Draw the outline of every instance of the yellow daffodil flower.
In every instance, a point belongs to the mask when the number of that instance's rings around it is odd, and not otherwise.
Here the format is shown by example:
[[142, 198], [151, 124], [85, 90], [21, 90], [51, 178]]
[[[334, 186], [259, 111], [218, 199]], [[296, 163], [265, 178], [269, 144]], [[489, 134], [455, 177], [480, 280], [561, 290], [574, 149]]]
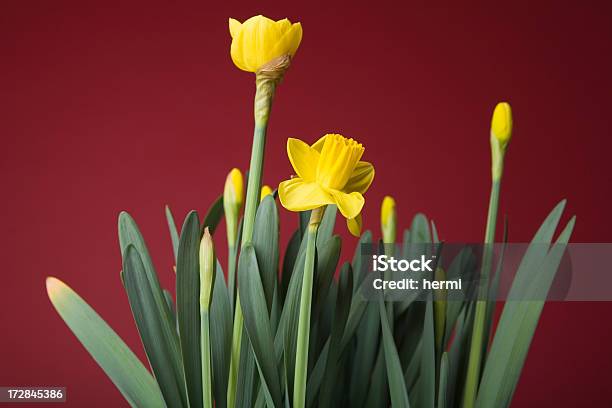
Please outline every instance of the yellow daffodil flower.
[[305, 211], [331, 204], [337, 205], [339, 211], [347, 220], [349, 229], [354, 235], [358, 235], [361, 228], [361, 219], [360, 214], [365, 201], [363, 195], [372, 183], [374, 176], [374, 167], [370, 163], [360, 160], [364, 151], [364, 146], [352, 139], [348, 139], [338, 134], [327, 134], [311, 146], [300, 140], [292, 138], [288, 139], [287, 146], [288, 156], [297, 176], [280, 184], [278, 190], [281, 204], [290, 211]]
[[242, 70], [255, 73], [264, 65], [280, 57], [285, 56], [293, 57], [299, 47], [302, 37], [302, 28], [300, 23], [292, 23], [287, 19], [275, 21], [261, 15], [250, 18], [243, 23], [231, 18], [229, 20], [229, 28], [232, 39], [231, 50], [231, 56], [235, 65]]
[[491, 125], [491, 133], [499, 142], [504, 148], [511, 138], [513, 125], [513, 120], [511, 106], [506, 102], [501, 102], [496, 105], [493, 115]]
[[271, 195], [272, 195], [273, 191], [270, 186], [266, 185], [263, 185], [261, 188], [260, 197], [260, 201], [262, 201], [266, 196]]

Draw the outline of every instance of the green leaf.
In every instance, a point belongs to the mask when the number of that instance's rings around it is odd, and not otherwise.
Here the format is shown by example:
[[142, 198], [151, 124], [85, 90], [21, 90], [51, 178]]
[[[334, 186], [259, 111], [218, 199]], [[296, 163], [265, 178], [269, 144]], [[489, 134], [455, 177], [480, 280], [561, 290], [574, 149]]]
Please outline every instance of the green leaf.
[[317, 245], [317, 253], [316, 274], [313, 291], [313, 310], [311, 320], [316, 321], [318, 316], [324, 305], [338, 264], [341, 250], [341, 240], [339, 236], [335, 235], [326, 240], [323, 245]]
[[199, 262], [200, 228], [198, 214], [192, 210], [185, 219], [181, 232], [178, 251], [177, 262], [176, 290], [177, 298], [177, 315], [185, 377], [190, 406], [202, 406], [202, 378], [200, 318], [200, 308], [199, 297], [200, 293]]
[[225, 408], [227, 405], [227, 391], [230, 361], [231, 357], [232, 327], [232, 312], [228, 289], [226, 288], [223, 272], [221, 266], [217, 260], [213, 294], [210, 313], [211, 319], [210, 323], [211, 349], [212, 356], [215, 404], [216, 408]]
[[268, 310], [268, 315], [270, 314], [275, 288], [277, 284], [278, 274], [279, 252], [279, 222], [278, 211], [273, 196], [268, 195], [261, 202], [257, 210], [252, 241], [256, 254], [261, 281], [263, 286]]
[[136, 248], [131, 244], [125, 249], [123, 264], [125, 286], [131, 308], [148, 358], [167, 405], [179, 407], [186, 407], [189, 403], [185, 400], [184, 375], [174, 329], [166, 318], [158, 313], [153, 295], [142, 260]]
[[165, 212], [168, 226], [171, 238], [175, 263], [176, 261], [178, 252], [179, 238], [173, 215], [168, 205], [165, 205]]
[[382, 340], [387, 372], [387, 376], [391, 401], [393, 407], [402, 407], [406, 408], [410, 406], [402, 369], [392, 333], [384, 303], [381, 296], [379, 303], [379, 312], [382, 330]]
[[333, 233], [335, 225], [337, 212], [337, 205], [328, 205], [325, 210], [324, 214], [317, 232], [317, 246], [318, 246], [328, 241], [331, 237]]
[[[150, 286], [156, 310], [170, 323], [173, 318], [164, 298], [155, 269], [152, 262], [144, 239], [137, 225], [131, 216], [126, 212], [121, 212], [118, 221], [118, 231], [121, 254], [123, 257], [129, 245], [133, 245], [139, 254], [143, 264], [146, 276]], [[176, 341], [178, 344], [178, 337]]]
[[565, 251], [575, 223], [575, 217], [570, 220], [553, 246], [549, 249], [547, 245], [551, 240], [563, 210], [564, 200], [550, 214], [532, 241], [520, 265], [508, 295], [509, 299], [518, 299], [523, 297], [540, 300], [507, 301], [503, 310], [484, 369], [476, 403], [476, 407], [509, 406], [521, 372], [544, 305], [544, 301]]
[[325, 370], [325, 375], [320, 392], [320, 407], [332, 406], [334, 391], [338, 389], [337, 384], [338, 377], [341, 375], [339, 362], [341, 354], [341, 341], [345, 326], [348, 317], [353, 289], [353, 274], [349, 263], [345, 263], [341, 269], [338, 290], [338, 294], [336, 298], [336, 305], [334, 313], [327, 364]]
[[236, 398], [235, 407], [253, 407], [253, 399], [256, 380], [255, 375], [255, 367], [256, 365], [252, 347], [245, 327], [243, 324], [242, 333], [242, 340], [240, 344], [240, 354], [238, 374], [236, 390]]
[[274, 350], [274, 341], [263, 287], [260, 277], [255, 251], [252, 245], [246, 245], [242, 250], [239, 261], [238, 270], [239, 282], [238, 286], [245, 325], [255, 356], [260, 375], [260, 379], [269, 405], [280, 407], [282, 403], [280, 382]]
[[367, 269], [367, 265], [362, 262], [362, 247], [368, 245], [372, 245], [372, 234], [370, 230], [366, 230], [361, 236], [357, 245], [355, 249], [354, 255], [352, 261], [352, 268], [354, 272], [355, 276], [353, 288], [355, 292], [360, 286], [365, 276]]
[[440, 381], [438, 389], [438, 403], [437, 408], [444, 408], [448, 405], [447, 402], [447, 393], [448, 371], [448, 356], [445, 351], [442, 355], [440, 369]]
[[434, 407], [436, 390], [435, 385], [436, 372], [435, 349], [434, 323], [433, 308], [433, 301], [427, 301], [426, 305], [421, 352], [421, 359], [419, 391], [420, 401], [416, 406], [423, 407]]
[[281, 279], [281, 299], [285, 299], [287, 292], [288, 287], [298, 254], [301, 243], [301, 238], [300, 231], [298, 228], [292, 235], [287, 246], [284, 257], [283, 262], [282, 274]]
[[47, 278], [47, 292], [53, 305], [63, 320], [110, 379], [132, 407], [165, 407], [162, 395], [155, 380], [134, 354], [115, 332], [80, 296], [64, 283], [55, 278]]
[[208, 227], [211, 235], [213, 235], [216, 229], [224, 214], [223, 199], [223, 195], [220, 195], [211, 206], [208, 210], [205, 216], [201, 226], [201, 235], [203, 235], [205, 227]]
[[[370, 375], [374, 370], [377, 354], [379, 349], [380, 329], [380, 318], [377, 303], [366, 301], [360, 291], [357, 291], [353, 297], [350, 311], [343, 338], [343, 346], [347, 344], [357, 329], [357, 342], [354, 355], [359, 356], [354, 362], [350, 380], [349, 397], [352, 406], [357, 406], [362, 405], [366, 398], [370, 381]], [[361, 300], [357, 299], [361, 296]]]
[[172, 318], [172, 323], [173, 327], [176, 327], [176, 318], [174, 304], [172, 296], [170, 292], [164, 289], [163, 292], [164, 298], [166, 302], [168, 308], [171, 312]]

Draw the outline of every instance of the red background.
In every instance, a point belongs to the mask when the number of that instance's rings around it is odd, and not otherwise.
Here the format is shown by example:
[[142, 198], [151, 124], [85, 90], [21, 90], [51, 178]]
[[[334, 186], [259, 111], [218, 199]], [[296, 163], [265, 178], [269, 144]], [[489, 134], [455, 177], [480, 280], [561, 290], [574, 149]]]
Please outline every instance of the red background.
[[[354, 2], [293, 5], [283, 1], [264, 5], [222, 3], [140, 4], [116, 2], [5, 1], [0, 12], [0, 138], [1, 234], [0, 385], [67, 385], [69, 406], [117, 406], [125, 402], [57, 315], [45, 295], [44, 277], [59, 276], [88, 300], [142, 358], [143, 354], [119, 277], [120, 261], [116, 235], [116, 218], [119, 210], [128, 210], [142, 226], [164, 286], [174, 288], [171, 249], [162, 206], [169, 203], [180, 223], [189, 208], [204, 211], [221, 190], [230, 166], [248, 167], [252, 126], [253, 75], [236, 70], [229, 57], [228, 16], [242, 20], [257, 13], [302, 21], [305, 36], [294, 63], [277, 93], [270, 126], [264, 180], [274, 186], [292, 172], [284, 151], [287, 136], [311, 141], [331, 130], [356, 138], [366, 146], [365, 159], [375, 163], [377, 175], [366, 201], [365, 226], [377, 230], [379, 202], [386, 193], [395, 195], [403, 228], [418, 210], [435, 219], [443, 239], [450, 241], [478, 241], [483, 235], [489, 188], [489, 120], [494, 103], [505, 99], [513, 105], [516, 129], [507, 157], [500, 211], [510, 216], [510, 240], [527, 241], [556, 201], [568, 197], [568, 214], [578, 214], [574, 242], [609, 241], [610, 176], [611, 14], [609, 3], [565, 6], [557, 2], [501, 3], [477, 6], [391, 4], [381, 1], [360, 5]], [[547, 305], [514, 400], [514, 406], [608, 406], [612, 352], [609, 344], [611, 303], [557, 303]], [[295, 220], [284, 214], [285, 239]], [[356, 240], [346, 237], [345, 252]]]

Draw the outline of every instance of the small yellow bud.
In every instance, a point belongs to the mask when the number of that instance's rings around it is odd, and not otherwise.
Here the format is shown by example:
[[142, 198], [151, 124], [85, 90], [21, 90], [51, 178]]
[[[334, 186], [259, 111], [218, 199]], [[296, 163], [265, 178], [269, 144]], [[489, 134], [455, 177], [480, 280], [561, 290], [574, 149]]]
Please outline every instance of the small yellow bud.
[[261, 186], [260, 201], [264, 201], [262, 200], [268, 195], [272, 195], [273, 191], [270, 186], [266, 185]]
[[233, 168], [227, 176], [224, 191], [224, 202], [226, 201], [230, 203], [240, 209], [243, 203], [243, 177], [241, 172], [238, 168]]
[[302, 37], [302, 28], [300, 23], [292, 23], [287, 19], [275, 21], [261, 15], [248, 18], [243, 24], [234, 19], [229, 18], [229, 28], [232, 39], [230, 54], [235, 65], [242, 70], [255, 73], [266, 64], [280, 57], [293, 57], [299, 47]]
[[243, 204], [243, 179], [242, 174], [239, 169], [233, 168], [227, 176], [224, 189], [223, 200], [224, 209], [227, 228], [227, 232], [228, 242], [231, 246], [235, 245], [240, 212]]
[[208, 228], [207, 226], [201, 240], [199, 254], [200, 284], [200, 308], [203, 310], [208, 310], [211, 302], [215, 271], [215, 261], [214, 244]]
[[491, 133], [499, 142], [503, 148], [507, 145], [511, 138], [512, 134], [513, 122], [511, 106], [506, 102], [499, 102], [494, 110], [491, 125]]
[[397, 221], [396, 210], [396, 204], [394, 199], [390, 196], [385, 196], [382, 203], [381, 210], [381, 227], [383, 235], [383, 243], [394, 243], [396, 236], [396, 225]]

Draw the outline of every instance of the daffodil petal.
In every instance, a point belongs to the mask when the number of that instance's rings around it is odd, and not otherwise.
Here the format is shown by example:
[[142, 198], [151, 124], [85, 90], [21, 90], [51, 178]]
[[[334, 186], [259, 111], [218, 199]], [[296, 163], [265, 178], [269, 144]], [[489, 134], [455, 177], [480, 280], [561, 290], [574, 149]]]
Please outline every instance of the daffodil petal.
[[347, 226], [350, 233], [354, 236], [358, 237], [361, 235], [362, 223], [362, 217], [360, 212], [355, 218], [347, 219]]
[[238, 20], [231, 18], [229, 18], [229, 28], [231, 37], [234, 38], [237, 36], [240, 31], [242, 27], [242, 22], [241, 24]]
[[371, 163], [363, 161], [357, 162], [357, 164], [352, 174], [343, 190], [349, 193], [355, 191], [364, 194], [372, 183], [375, 173], [374, 167]]
[[364, 205], [365, 200], [362, 194], [358, 192], [352, 192], [348, 194], [338, 190], [328, 190], [342, 215], [346, 218], [349, 219], [355, 218], [361, 211]]
[[308, 182], [316, 180], [317, 163], [318, 164], [320, 154], [303, 141], [293, 138], [289, 138], [287, 142], [287, 150], [289, 159], [294, 169], [298, 176]]
[[321, 188], [318, 184], [311, 182], [307, 182], [300, 178], [293, 178], [293, 179], [281, 182], [278, 188], [279, 199], [283, 207], [291, 211], [305, 211], [320, 207], [324, 205], [331, 204], [335, 202], [331, 195]]
[[312, 148], [320, 153], [321, 152], [325, 142], [325, 140], [328, 135], [327, 134], [320, 138], [311, 146]]
[[278, 21], [276, 21], [276, 25], [281, 33], [285, 33], [290, 29], [292, 25], [288, 19], [286, 18], [283, 19]]

